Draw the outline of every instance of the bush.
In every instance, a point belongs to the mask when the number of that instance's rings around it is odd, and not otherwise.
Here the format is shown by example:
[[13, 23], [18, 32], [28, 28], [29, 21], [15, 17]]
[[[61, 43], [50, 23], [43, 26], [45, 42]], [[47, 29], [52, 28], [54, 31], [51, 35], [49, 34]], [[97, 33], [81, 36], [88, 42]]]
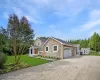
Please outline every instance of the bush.
[[6, 54], [5, 54], [1, 52], [0, 53], [0, 69], [3, 69], [4, 67], [4, 63], [6, 62], [7, 58]]

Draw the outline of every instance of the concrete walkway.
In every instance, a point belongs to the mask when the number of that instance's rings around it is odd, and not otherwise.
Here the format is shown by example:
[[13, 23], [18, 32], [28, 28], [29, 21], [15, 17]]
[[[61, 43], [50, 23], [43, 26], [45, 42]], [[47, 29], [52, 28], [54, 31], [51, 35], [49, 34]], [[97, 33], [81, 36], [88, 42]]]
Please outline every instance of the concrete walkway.
[[1, 75], [0, 78], [0, 80], [100, 80], [100, 57], [98, 56], [84, 56], [80, 57], [75, 57], [67, 59], [65, 59], [49, 63], [34, 67], [29, 67], [31, 68], [24, 69], [9, 73]]

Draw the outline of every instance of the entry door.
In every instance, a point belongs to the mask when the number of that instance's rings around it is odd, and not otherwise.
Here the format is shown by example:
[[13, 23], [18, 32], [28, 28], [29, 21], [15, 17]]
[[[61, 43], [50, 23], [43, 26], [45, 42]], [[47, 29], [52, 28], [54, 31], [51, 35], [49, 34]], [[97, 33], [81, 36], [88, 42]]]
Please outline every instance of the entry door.
[[64, 51], [64, 58], [67, 58], [72, 56], [72, 53], [71, 48], [65, 48]]
[[34, 54], [38, 54], [38, 49], [34, 49]]

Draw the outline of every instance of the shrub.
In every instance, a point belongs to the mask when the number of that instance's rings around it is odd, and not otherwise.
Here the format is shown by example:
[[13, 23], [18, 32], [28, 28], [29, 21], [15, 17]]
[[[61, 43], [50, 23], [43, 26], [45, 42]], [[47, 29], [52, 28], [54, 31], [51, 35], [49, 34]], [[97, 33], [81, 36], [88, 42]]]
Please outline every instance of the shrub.
[[6, 54], [5, 54], [1, 52], [0, 53], [0, 69], [3, 69], [4, 67], [4, 63], [6, 62], [7, 58]]

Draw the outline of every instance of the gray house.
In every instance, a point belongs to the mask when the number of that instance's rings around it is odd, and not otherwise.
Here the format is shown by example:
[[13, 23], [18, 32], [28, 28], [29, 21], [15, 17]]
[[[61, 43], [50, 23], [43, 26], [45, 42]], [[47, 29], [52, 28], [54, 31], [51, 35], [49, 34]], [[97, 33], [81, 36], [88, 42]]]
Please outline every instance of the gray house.
[[33, 46], [32, 44], [30, 48], [29, 49], [29, 56], [39, 55], [46, 56], [56, 57], [61, 58], [65, 58], [69, 57], [74, 56], [77, 54], [78, 54], [78, 52], [80, 48], [79, 49], [80, 46], [79, 45], [75, 45], [68, 43], [65, 41], [57, 38], [51, 37], [47, 39], [43, 39], [37, 38], [35, 41]]

